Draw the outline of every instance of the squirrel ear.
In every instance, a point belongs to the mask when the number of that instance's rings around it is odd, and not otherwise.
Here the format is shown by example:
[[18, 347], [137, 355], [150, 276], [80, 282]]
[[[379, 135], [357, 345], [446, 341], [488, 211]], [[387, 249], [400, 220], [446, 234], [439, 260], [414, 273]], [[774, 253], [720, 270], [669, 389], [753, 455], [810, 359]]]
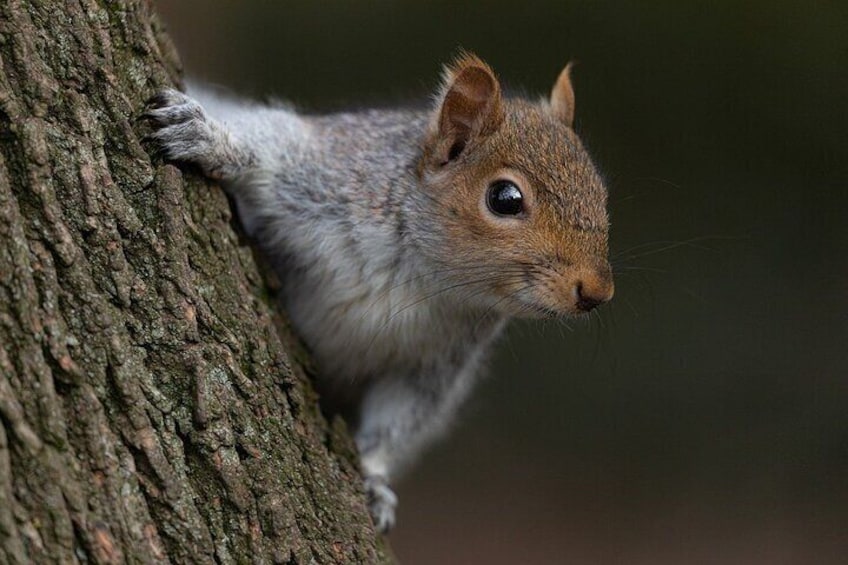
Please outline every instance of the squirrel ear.
[[570, 73], [573, 66], [573, 62], [569, 62], [561, 72], [551, 92], [550, 101], [550, 106], [552, 111], [555, 116], [569, 127], [573, 127], [575, 105], [573, 88], [571, 82]]
[[436, 134], [436, 153], [442, 164], [456, 158], [473, 138], [490, 134], [499, 126], [503, 116], [500, 87], [498, 80], [489, 66], [473, 54], [462, 54], [453, 64], [445, 69], [441, 101], [435, 126]]

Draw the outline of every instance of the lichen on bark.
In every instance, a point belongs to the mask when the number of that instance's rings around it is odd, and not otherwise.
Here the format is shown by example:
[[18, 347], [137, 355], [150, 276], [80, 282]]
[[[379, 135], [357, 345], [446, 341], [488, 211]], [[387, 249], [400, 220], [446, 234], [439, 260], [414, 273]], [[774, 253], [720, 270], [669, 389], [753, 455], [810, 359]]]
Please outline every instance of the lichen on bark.
[[220, 189], [149, 156], [143, 137], [147, 127], [139, 118], [147, 97], [178, 80], [179, 60], [147, 0], [63, 2], [8, 0], [0, 5], [0, 561], [8, 563], [120, 562], [237, 563], [373, 563], [392, 559], [369, 520], [349, 439], [341, 423], [328, 424], [321, 415], [302, 367], [287, 351], [293, 337], [270, 305], [251, 248], [235, 231], [228, 204]]

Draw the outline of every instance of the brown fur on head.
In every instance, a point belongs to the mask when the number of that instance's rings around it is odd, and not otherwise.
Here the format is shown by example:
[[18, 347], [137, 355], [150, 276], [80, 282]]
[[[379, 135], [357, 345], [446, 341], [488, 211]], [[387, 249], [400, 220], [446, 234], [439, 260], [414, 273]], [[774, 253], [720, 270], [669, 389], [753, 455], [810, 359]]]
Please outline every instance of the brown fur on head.
[[[470, 298], [509, 315], [549, 315], [582, 313], [611, 298], [613, 291], [611, 270], [607, 260], [609, 223], [606, 209], [607, 189], [573, 128], [574, 98], [568, 64], [555, 83], [549, 100], [538, 102], [503, 98], [499, 82], [489, 66], [472, 54], [463, 54], [445, 70], [443, 84], [424, 144], [420, 173], [428, 203], [436, 205], [437, 245], [443, 246], [433, 257], [460, 283], [475, 279], [480, 288], [468, 293]], [[505, 205], [493, 194], [503, 195], [514, 206], [503, 215]], [[514, 184], [520, 192], [519, 196], [505, 181]], [[516, 213], [514, 205], [520, 198], [520, 211]]]

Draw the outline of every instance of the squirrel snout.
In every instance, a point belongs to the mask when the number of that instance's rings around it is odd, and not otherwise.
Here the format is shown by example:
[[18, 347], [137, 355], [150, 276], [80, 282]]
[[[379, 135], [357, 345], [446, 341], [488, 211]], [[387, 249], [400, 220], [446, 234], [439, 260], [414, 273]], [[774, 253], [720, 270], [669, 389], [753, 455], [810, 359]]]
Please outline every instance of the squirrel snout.
[[588, 312], [611, 299], [614, 293], [614, 286], [610, 272], [608, 267], [603, 269], [581, 269], [576, 276], [574, 284], [574, 293], [575, 307], [582, 312]]

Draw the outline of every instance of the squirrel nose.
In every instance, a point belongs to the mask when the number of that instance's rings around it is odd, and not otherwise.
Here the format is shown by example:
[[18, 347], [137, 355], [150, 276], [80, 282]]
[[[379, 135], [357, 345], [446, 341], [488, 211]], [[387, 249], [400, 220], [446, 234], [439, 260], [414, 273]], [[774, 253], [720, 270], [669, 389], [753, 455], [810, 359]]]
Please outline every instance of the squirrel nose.
[[611, 299], [614, 293], [614, 284], [607, 268], [601, 272], [595, 270], [582, 272], [575, 282], [575, 305], [577, 309], [584, 312], [588, 312]]

